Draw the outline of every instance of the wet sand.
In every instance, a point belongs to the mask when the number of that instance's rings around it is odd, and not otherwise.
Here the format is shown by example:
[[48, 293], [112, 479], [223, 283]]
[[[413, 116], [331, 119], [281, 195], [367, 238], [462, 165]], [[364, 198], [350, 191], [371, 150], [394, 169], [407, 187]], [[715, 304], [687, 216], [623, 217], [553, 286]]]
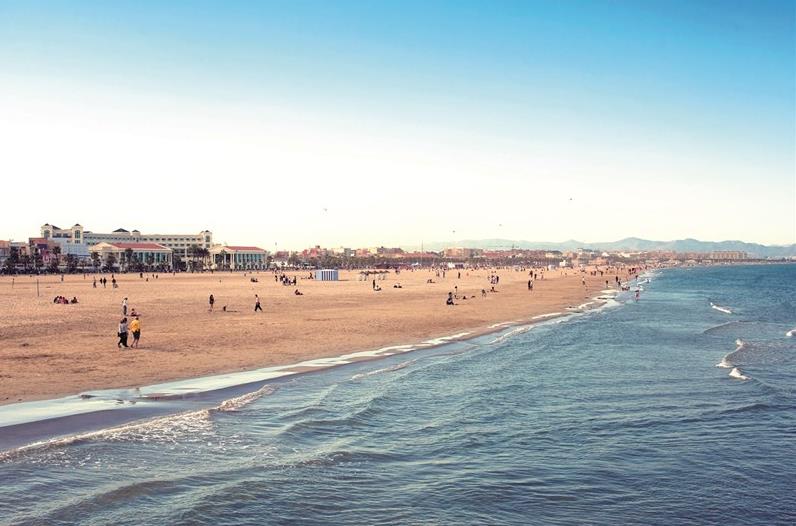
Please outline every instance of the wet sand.
[[[500, 284], [483, 298], [480, 289], [490, 290], [490, 270], [482, 269], [446, 273], [445, 279], [428, 270], [392, 272], [376, 282], [383, 290], [374, 293], [371, 279], [360, 281], [357, 272], [340, 272], [341, 282], [322, 282], [306, 279], [310, 272], [288, 272], [300, 278], [296, 287], [276, 283], [272, 273], [159, 274], [158, 278], [141, 279], [138, 274], [117, 274], [119, 288], [92, 288], [93, 275], [48, 276], [38, 277], [40, 296], [36, 297], [36, 278], [26, 276], [0, 278], [0, 404], [58, 397], [93, 389], [138, 386], [179, 379], [293, 363], [392, 345], [410, 344], [463, 331], [486, 332], [496, 323], [529, 320], [546, 313], [567, 311], [600, 294], [607, 280], [613, 284], [615, 274], [588, 278], [584, 288], [579, 271], [545, 271], [545, 278], [535, 281], [533, 293], [527, 290], [528, 272], [497, 268]], [[141, 314], [142, 334], [140, 349], [118, 350], [116, 334], [123, 298]], [[457, 285], [459, 297], [456, 307], [445, 306], [445, 298]], [[53, 304], [54, 296], [78, 297], [78, 305]], [[264, 312], [254, 312], [254, 294], [260, 295]], [[216, 299], [214, 312], [208, 312], [208, 296], [212, 293]], [[294, 295], [297, 287], [304, 295]]]

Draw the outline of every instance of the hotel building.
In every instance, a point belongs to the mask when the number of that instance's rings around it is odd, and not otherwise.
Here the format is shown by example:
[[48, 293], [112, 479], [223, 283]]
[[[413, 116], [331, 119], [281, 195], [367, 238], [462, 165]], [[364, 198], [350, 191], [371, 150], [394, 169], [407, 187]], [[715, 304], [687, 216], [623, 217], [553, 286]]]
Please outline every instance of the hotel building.
[[62, 253], [88, 257], [90, 247], [99, 243], [154, 243], [171, 249], [174, 255], [184, 259], [190, 258], [189, 250], [192, 245], [209, 250], [213, 245], [213, 235], [209, 230], [204, 230], [196, 234], [143, 234], [137, 230], [130, 231], [120, 228], [110, 233], [98, 233], [84, 230], [83, 226], [76, 224], [68, 229], [62, 229], [54, 225], [46, 224], [41, 226], [41, 237], [58, 242], [62, 247]]

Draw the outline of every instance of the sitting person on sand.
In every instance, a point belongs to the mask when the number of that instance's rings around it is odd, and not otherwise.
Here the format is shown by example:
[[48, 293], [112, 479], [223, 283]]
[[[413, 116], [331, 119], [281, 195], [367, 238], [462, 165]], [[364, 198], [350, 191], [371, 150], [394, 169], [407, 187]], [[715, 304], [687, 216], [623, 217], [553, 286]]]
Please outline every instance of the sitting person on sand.
[[298, 296], [301, 295], [302, 295], [304, 294], [297, 289], [295, 289], [294, 294]]
[[77, 298], [75, 297], [74, 296], [70, 302], [72, 304], [77, 304], [78, 302]]
[[455, 305], [452, 292], [449, 292], [448, 295], [446, 302], [446, 305], [453, 306], [451, 305]]

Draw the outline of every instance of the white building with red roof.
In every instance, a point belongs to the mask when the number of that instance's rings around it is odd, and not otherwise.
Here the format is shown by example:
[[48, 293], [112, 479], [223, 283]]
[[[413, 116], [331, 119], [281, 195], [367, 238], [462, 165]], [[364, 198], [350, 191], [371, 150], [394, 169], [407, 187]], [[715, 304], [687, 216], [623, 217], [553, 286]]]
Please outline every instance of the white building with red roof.
[[171, 248], [157, 243], [139, 242], [101, 242], [91, 246], [88, 251], [92, 254], [97, 254], [100, 265], [119, 269], [136, 268], [143, 266], [147, 268], [171, 268], [173, 252]]

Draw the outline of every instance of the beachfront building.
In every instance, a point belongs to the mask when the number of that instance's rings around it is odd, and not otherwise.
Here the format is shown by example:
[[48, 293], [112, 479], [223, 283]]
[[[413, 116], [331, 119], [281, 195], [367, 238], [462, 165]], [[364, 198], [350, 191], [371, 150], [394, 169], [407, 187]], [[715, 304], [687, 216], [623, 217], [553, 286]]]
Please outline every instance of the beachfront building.
[[60, 244], [50, 239], [40, 237], [36, 238], [30, 238], [28, 243], [29, 249], [28, 251], [33, 261], [34, 268], [39, 268], [43, 266], [48, 266], [52, 264], [53, 259], [58, 259], [59, 254]]
[[90, 253], [98, 256], [91, 256], [101, 266], [113, 269], [171, 268], [172, 264], [172, 249], [156, 243], [129, 243], [119, 242], [113, 243], [102, 242], [92, 245], [89, 249]]
[[261, 270], [268, 268], [267, 251], [258, 247], [250, 246], [238, 246], [216, 245], [209, 250], [212, 269], [247, 270]]
[[483, 250], [475, 248], [455, 247], [452, 247], [444, 249], [443, 254], [445, 258], [463, 260], [470, 259], [475, 257], [479, 257], [483, 254]]
[[62, 229], [48, 223], [41, 226], [41, 238], [51, 239], [61, 245], [63, 254], [74, 254], [80, 256], [89, 256], [89, 248], [99, 243], [153, 243], [164, 246], [172, 250], [174, 255], [182, 259], [187, 259], [191, 257], [191, 246], [208, 250], [213, 246], [213, 239], [212, 232], [205, 230], [195, 234], [143, 234], [137, 230], [129, 231], [123, 228], [117, 229], [110, 233], [99, 233], [85, 230], [81, 225], [77, 224], [69, 229]]
[[62, 256], [72, 255], [84, 260], [89, 258], [88, 246], [84, 240], [84, 229], [80, 224], [76, 224], [67, 229], [62, 229], [49, 223], [41, 226], [40, 231], [40, 238], [56, 243], [60, 248], [60, 252]]
[[713, 251], [708, 254], [708, 259], [712, 261], [735, 261], [744, 260], [748, 259], [748, 254], [743, 251]]

